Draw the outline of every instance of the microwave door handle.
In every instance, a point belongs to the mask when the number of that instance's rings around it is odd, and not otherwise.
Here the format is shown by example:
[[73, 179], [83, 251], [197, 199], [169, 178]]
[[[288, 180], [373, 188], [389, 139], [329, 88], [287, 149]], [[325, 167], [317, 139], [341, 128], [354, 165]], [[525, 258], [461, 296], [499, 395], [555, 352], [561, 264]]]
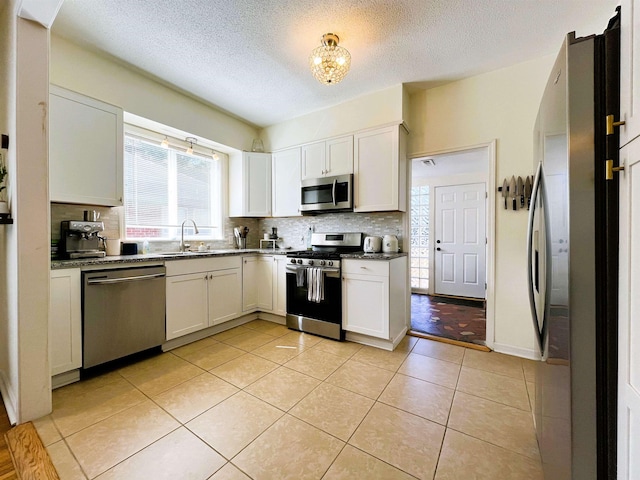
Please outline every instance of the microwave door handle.
[[337, 183], [337, 179], [334, 179], [333, 183], [332, 192], [333, 205], [335, 206], [337, 205], [336, 200], [336, 193]]

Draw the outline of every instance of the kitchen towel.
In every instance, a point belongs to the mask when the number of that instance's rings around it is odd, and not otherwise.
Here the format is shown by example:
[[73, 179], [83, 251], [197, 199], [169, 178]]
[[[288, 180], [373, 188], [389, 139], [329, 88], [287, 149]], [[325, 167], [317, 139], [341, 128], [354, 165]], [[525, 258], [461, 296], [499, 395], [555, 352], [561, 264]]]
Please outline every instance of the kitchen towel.
[[300, 266], [296, 268], [296, 286], [299, 287], [304, 287], [307, 274], [306, 270], [308, 269]]
[[308, 302], [320, 303], [324, 298], [324, 274], [322, 268], [316, 267], [309, 267], [307, 270]]

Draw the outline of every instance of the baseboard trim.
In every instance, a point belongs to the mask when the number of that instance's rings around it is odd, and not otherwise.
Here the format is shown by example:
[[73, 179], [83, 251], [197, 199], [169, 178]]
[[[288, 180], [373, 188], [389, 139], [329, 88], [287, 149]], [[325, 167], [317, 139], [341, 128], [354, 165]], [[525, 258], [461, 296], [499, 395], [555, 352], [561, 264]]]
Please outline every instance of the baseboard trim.
[[26, 422], [26, 423], [18, 425], [9, 430], [5, 435], [5, 439], [13, 461], [18, 479], [38, 479], [59, 480], [59, 477], [50, 457], [39, 436], [32, 422]]
[[410, 330], [407, 335], [431, 340], [439, 342], [463, 347], [480, 351], [486, 352], [490, 352], [491, 350], [489, 347], [472, 343], [460, 341], [423, 333], [418, 331]]
[[9, 387], [5, 371], [1, 370], [0, 373], [0, 391], [10, 423], [14, 426], [17, 422], [17, 415], [16, 400], [12, 390]]
[[540, 355], [533, 349], [527, 349], [499, 343], [495, 342], [494, 345], [494, 349], [496, 352], [524, 358], [537, 361], [541, 359]]

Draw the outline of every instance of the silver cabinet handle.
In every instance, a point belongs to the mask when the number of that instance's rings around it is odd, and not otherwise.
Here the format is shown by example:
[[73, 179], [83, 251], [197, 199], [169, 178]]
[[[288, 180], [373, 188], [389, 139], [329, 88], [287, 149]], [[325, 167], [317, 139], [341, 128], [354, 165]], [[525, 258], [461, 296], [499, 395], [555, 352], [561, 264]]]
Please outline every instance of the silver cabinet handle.
[[87, 284], [91, 285], [110, 284], [129, 282], [146, 280], [150, 279], [166, 277], [164, 273], [160, 273], [158, 274], [144, 275], [128, 277], [116, 278], [102, 278], [88, 279]]

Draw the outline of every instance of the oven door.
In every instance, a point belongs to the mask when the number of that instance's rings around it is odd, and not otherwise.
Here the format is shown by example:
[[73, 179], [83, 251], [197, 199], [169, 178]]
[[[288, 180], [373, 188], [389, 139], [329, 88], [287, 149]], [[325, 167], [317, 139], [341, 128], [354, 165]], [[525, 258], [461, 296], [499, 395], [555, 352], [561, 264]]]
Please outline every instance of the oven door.
[[[306, 275], [306, 267], [299, 267], [287, 264], [286, 283], [287, 327], [340, 340], [344, 340], [344, 332], [341, 327], [342, 323], [342, 302], [341, 279], [339, 269], [324, 268], [324, 299], [318, 302], [308, 300], [309, 293]], [[304, 269], [304, 285], [298, 287], [297, 274], [298, 269]]]
[[352, 192], [353, 174], [339, 176], [327, 177], [316, 179], [303, 180], [301, 186], [301, 212], [313, 212], [327, 210], [353, 210]]

